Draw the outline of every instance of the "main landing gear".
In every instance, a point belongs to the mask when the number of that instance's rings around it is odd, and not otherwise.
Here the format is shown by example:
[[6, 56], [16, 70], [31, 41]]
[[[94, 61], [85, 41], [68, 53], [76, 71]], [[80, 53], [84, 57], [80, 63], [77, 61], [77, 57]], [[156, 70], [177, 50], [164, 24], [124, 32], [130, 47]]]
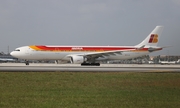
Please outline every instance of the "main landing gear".
[[100, 66], [100, 63], [81, 63], [81, 66]]

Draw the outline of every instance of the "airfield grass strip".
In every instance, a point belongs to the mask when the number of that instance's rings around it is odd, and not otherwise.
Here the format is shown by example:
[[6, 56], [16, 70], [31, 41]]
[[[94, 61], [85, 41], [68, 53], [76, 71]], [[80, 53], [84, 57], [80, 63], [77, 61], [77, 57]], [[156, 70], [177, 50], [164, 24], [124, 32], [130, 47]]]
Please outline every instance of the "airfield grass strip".
[[0, 72], [0, 108], [176, 108], [180, 107], [180, 73], [144, 73], [122, 72], [61, 72]]

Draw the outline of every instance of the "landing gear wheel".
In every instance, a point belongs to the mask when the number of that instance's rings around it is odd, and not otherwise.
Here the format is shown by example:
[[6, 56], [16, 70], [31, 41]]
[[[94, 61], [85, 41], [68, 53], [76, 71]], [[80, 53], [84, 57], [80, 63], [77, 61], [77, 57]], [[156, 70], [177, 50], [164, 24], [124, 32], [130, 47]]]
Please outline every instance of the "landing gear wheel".
[[100, 63], [82, 63], [81, 66], [100, 66]]
[[25, 64], [28, 65], [29, 65], [29, 61], [25, 61]]

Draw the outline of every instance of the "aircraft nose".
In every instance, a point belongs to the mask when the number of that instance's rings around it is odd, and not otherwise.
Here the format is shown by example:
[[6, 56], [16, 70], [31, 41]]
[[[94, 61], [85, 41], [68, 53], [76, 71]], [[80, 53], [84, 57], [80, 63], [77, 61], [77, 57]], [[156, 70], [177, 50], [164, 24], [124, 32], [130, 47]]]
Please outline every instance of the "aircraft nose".
[[17, 58], [19, 55], [16, 51], [13, 51], [9, 54], [12, 56]]
[[9, 54], [14, 57], [15, 55], [14, 51], [13, 51]]

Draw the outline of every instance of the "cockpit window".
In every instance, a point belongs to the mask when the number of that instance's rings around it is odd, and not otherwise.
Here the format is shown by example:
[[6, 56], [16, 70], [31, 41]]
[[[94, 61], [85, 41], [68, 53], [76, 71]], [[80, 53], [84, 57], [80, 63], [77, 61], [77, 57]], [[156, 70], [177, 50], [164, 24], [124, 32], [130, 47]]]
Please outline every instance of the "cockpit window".
[[20, 49], [15, 49], [15, 51], [20, 51]]

